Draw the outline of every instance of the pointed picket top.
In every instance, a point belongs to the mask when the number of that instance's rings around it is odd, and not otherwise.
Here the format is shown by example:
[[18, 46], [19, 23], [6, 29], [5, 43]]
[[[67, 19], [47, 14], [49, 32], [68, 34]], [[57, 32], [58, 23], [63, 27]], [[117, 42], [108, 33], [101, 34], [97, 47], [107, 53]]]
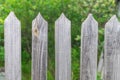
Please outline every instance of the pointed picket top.
[[[33, 23], [39, 21], [37, 22], [41, 21], [40, 22], [42, 21], [43, 23], [47, 23], [47, 22], [42, 16], [40, 13], [40, 11], [36, 17], [32, 22]], [[34, 25], [33, 27], [35, 27]], [[41, 24], [42, 24], [42, 23], [41, 22]]]
[[11, 11], [7, 17], [6, 16], [5, 22], [9, 22], [8, 21], [10, 22], [13, 21], [21, 23], [20, 22], [18, 18], [17, 18], [13, 11]]
[[115, 31], [119, 31], [120, 29], [120, 23], [117, 17], [115, 16], [117, 15], [113, 15], [109, 21], [105, 24], [105, 29], [108, 29], [108, 31], [112, 31], [110, 30]]
[[41, 12], [39, 12], [35, 19], [32, 21], [32, 31], [36, 37], [38, 36], [40, 31], [40, 27], [47, 27], [48, 23], [47, 22], [42, 16], [40, 13]]
[[93, 23], [97, 25], [98, 25], [98, 23], [94, 18], [92, 14], [90, 13], [86, 19], [83, 23], [83, 25], [86, 24], [93, 24]]
[[108, 24], [110, 22], [119, 22], [116, 15], [113, 15], [110, 19], [106, 24]]
[[[41, 12], [39, 12], [35, 19], [32, 21], [32, 23], [36, 21], [37, 20], [38, 21], [42, 21], [46, 23], [48, 22], [42, 17], [43, 16], [39, 13]], [[33, 27], [34, 27], [34, 26], [33, 25]]]
[[119, 22], [116, 16], [117, 15], [113, 15], [110, 19], [106, 24], [107, 25], [109, 25], [111, 23], [118, 23]]
[[65, 21], [69, 23], [71, 23], [71, 21], [63, 14], [65, 13], [62, 13], [59, 18], [55, 21], [55, 23], [60, 22], [65, 22]]
[[67, 18], [64, 13], [62, 13], [59, 18]]
[[82, 23], [82, 31], [84, 31], [84, 34], [83, 32], [81, 33], [85, 35], [83, 36], [88, 36], [92, 34], [95, 34], [96, 36], [98, 29], [98, 23], [94, 18], [92, 15], [93, 14], [89, 14], [85, 21]]

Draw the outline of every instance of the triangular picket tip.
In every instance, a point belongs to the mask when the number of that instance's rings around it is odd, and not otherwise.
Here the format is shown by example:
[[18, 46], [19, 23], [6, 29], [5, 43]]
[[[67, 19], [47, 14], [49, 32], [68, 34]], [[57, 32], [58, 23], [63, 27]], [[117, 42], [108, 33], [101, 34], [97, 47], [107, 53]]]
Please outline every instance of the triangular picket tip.
[[20, 22], [18, 18], [16, 16], [12, 10], [7, 17], [6, 16], [5, 22], [13, 20], [16, 21]]
[[60, 16], [60, 18], [67, 18], [63, 12]]
[[34, 23], [37, 21], [37, 22], [41, 22], [41, 21], [47, 24], [47, 22], [42, 16], [40, 13], [41, 12], [39, 12], [35, 19], [31, 22]]
[[40, 18], [37, 20], [41, 20], [40, 19], [45, 22], [47, 22], [43, 17], [40, 12], [39, 12], [36, 18]]
[[38, 14], [34, 20], [32, 22], [32, 32], [34, 35], [34, 36], [38, 37], [39, 33], [40, 29], [41, 31], [40, 27], [44, 27], [44, 29], [47, 29], [48, 25], [47, 21], [44, 19], [40, 13], [38, 13]]
[[36, 18], [40, 18], [44, 21], [47, 22], [42, 16], [40, 12], [39, 12]]
[[92, 24], [97, 24], [98, 26], [98, 23], [94, 18], [92, 14], [90, 13], [86, 19], [83, 23], [84, 24], [89, 24], [87, 23]]
[[113, 22], [115, 21], [119, 22], [116, 15], [113, 15], [108, 22], [112, 22], [111, 21]]
[[113, 33], [114, 31], [117, 32], [115, 31], [119, 32], [120, 30], [120, 23], [116, 15], [113, 15], [110, 19], [105, 25], [105, 28], [106, 32], [110, 32], [111, 34], [111, 30]]
[[65, 22], [66, 21], [70, 23], [71, 21], [63, 14], [65, 13], [62, 13], [59, 18], [55, 21], [55, 23], [60, 22], [58, 21]]
[[110, 25], [112, 27], [113, 27], [115, 26], [111, 24], [115, 24], [115, 25], [119, 23], [119, 21], [117, 17], [115, 16], [117, 15], [113, 15], [110, 19], [105, 25], [106, 27]]

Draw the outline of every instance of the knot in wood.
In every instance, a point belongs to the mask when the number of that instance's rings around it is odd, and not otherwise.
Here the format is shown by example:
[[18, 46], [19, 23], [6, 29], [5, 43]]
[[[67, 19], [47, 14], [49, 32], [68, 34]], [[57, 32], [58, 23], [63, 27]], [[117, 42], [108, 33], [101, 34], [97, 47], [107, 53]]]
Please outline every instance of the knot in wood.
[[34, 36], [38, 37], [39, 33], [37, 26], [35, 28], [34, 26], [33, 32]]

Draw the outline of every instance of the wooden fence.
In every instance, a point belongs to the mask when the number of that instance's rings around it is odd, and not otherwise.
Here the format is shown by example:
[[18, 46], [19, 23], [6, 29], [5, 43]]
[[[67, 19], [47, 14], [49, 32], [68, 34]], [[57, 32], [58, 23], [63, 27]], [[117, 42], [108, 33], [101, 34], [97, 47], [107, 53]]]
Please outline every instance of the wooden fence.
[[[13, 12], [11, 12], [5, 20], [4, 26], [5, 36], [4, 34], [5, 40], [5, 76], [6, 80], [21, 80], [21, 24], [19, 20], [18, 20]], [[96, 80], [97, 74], [97, 57], [98, 37], [98, 25], [97, 21], [93, 18], [92, 14], [89, 14], [86, 20], [82, 23], [81, 36], [81, 51], [80, 76], [80, 80]], [[62, 13], [60, 17], [56, 20], [55, 25], [55, 64], [56, 62], [55, 69], [55, 80], [71, 80], [71, 21], [65, 17], [66, 16]], [[32, 25], [32, 80], [47, 80], [47, 65], [48, 45], [48, 24], [40, 14], [33, 20]], [[115, 15], [106, 23], [105, 28], [105, 32], [104, 59], [104, 67], [103, 76], [104, 80], [120, 80], [120, 30], [120, 24]]]

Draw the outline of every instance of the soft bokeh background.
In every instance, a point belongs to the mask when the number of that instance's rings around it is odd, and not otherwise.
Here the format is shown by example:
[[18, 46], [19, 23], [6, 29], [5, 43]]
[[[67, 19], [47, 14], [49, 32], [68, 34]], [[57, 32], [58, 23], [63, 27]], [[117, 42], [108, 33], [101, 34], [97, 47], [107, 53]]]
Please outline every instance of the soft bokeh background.
[[[10, 11], [14, 11], [16, 15], [21, 22], [22, 26], [22, 80], [31, 80], [31, 25], [32, 21], [37, 15], [40, 12], [44, 18], [48, 21], [49, 25], [49, 33], [48, 44], [49, 48], [48, 52], [48, 80], [55, 80], [55, 58], [54, 39], [54, 26], [55, 20], [59, 17], [62, 12], [71, 20], [72, 24], [72, 80], [79, 80], [80, 64], [80, 45], [81, 35], [80, 37], [81, 31], [81, 24], [86, 18], [89, 13], [92, 13], [95, 19], [98, 21], [99, 25], [99, 37], [98, 56], [98, 60], [99, 62], [99, 57], [103, 49], [104, 41], [104, 26], [107, 21], [115, 14], [116, 14], [116, 9], [115, 0], [0, 0], [0, 67], [4, 67], [4, 25], [4, 19], [6, 18]], [[98, 80], [100, 80], [100, 75], [98, 72]]]

